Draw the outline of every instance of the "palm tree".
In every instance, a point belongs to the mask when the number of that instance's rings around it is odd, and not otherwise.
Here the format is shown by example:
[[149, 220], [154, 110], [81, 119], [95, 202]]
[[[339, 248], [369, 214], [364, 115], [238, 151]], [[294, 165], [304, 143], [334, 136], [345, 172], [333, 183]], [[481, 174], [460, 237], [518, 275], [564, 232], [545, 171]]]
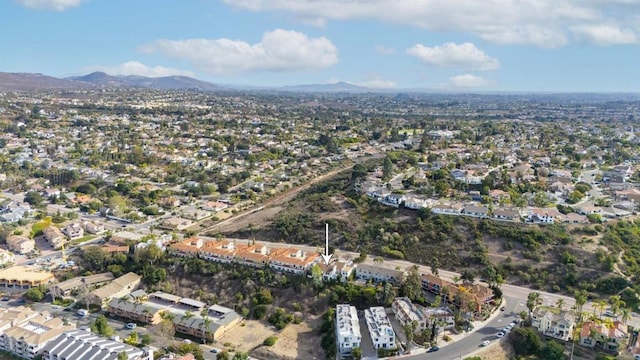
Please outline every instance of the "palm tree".
[[621, 318], [622, 322], [626, 325], [628, 321], [631, 317], [631, 312], [629, 308], [623, 307], [621, 310]]
[[588, 297], [588, 293], [584, 290], [580, 290], [580, 291], [575, 293], [574, 296], [575, 301], [576, 305], [576, 313], [580, 315], [580, 319], [582, 319], [583, 307], [584, 306], [586, 302]]
[[609, 304], [613, 313], [617, 318], [617, 314], [621, 307], [622, 306], [626, 305], [619, 295], [612, 295], [609, 299]]
[[456, 284], [460, 281], [460, 277], [456, 275], [455, 274], [452, 278], [452, 280], [454, 283], [454, 284], [458, 285]]
[[594, 316], [597, 309], [599, 313], [599, 317], [601, 317], [603, 312], [607, 305], [607, 304], [608, 303], [601, 299], [598, 300], [593, 303], [594, 311]]
[[203, 323], [202, 321], [203, 327], [203, 343], [206, 344], [207, 340], [207, 331], [211, 322], [211, 321], [208, 316], [208, 312], [209, 308], [205, 307], [201, 310], [200, 314], [203, 318]]
[[438, 307], [442, 305], [442, 296], [438, 295], [436, 295], [434, 299], [433, 305], [434, 304]]
[[539, 305], [541, 304], [542, 300], [539, 293], [537, 292], [533, 292], [529, 293], [528, 298], [526, 305], [529, 311], [529, 317], [531, 320], [533, 310]]
[[556, 301], [556, 306], [561, 312], [563, 309], [564, 303], [565, 303], [564, 299], [560, 298]]

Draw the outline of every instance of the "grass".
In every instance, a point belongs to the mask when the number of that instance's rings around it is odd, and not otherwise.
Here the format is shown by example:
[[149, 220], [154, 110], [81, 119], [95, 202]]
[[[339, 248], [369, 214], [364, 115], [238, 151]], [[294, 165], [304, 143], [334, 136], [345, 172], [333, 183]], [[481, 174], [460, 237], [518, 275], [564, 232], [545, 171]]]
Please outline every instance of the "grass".
[[33, 238], [41, 234], [42, 234], [43, 230], [51, 225], [52, 221], [51, 217], [47, 217], [42, 220], [38, 222], [33, 224], [31, 230], [30, 237]]

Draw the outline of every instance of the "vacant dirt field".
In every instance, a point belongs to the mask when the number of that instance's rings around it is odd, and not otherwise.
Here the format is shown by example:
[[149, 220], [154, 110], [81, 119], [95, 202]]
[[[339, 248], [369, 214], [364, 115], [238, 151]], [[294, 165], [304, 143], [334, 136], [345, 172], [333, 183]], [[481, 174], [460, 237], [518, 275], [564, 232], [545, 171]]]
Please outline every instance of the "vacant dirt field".
[[494, 344], [474, 354], [473, 356], [479, 356], [483, 360], [506, 360], [511, 358], [514, 354], [513, 350], [510, 344], [505, 341], [503, 341], [498, 344]]
[[[239, 326], [234, 329], [223, 336], [215, 343], [217, 347], [235, 351], [250, 352], [255, 357], [262, 359], [302, 359], [307, 360], [324, 359], [324, 353], [320, 344], [320, 338], [317, 332], [316, 327], [320, 325], [321, 319], [315, 318], [299, 324], [290, 324], [283, 330], [279, 332], [272, 326], [264, 324], [258, 321], [250, 320], [246, 320], [243, 326]], [[278, 339], [276, 344], [271, 347], [262, 346], [264, 340], [271, 336], [276, 336]]]

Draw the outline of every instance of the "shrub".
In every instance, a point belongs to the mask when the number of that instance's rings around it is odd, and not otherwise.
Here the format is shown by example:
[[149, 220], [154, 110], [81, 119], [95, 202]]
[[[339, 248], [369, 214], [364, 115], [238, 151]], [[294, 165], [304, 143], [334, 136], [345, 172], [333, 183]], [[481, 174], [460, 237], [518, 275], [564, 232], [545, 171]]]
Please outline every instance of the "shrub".
[[278, 339], [278, 338], [274, 336], [270, 336], [264, 340], [263, 345], [267, 346], [271, 346], [275, 345]]

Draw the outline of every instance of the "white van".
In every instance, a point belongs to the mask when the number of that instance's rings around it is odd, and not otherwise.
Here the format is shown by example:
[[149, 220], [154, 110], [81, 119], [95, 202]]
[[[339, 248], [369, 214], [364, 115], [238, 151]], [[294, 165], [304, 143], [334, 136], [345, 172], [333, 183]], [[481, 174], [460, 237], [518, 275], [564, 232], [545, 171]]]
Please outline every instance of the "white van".
[[89, 312], [87, 312], [89, 311], [85, 309], [81, 309], [77, 311], [77, 315], [82, 316], [82, 317], [87, 316]]

